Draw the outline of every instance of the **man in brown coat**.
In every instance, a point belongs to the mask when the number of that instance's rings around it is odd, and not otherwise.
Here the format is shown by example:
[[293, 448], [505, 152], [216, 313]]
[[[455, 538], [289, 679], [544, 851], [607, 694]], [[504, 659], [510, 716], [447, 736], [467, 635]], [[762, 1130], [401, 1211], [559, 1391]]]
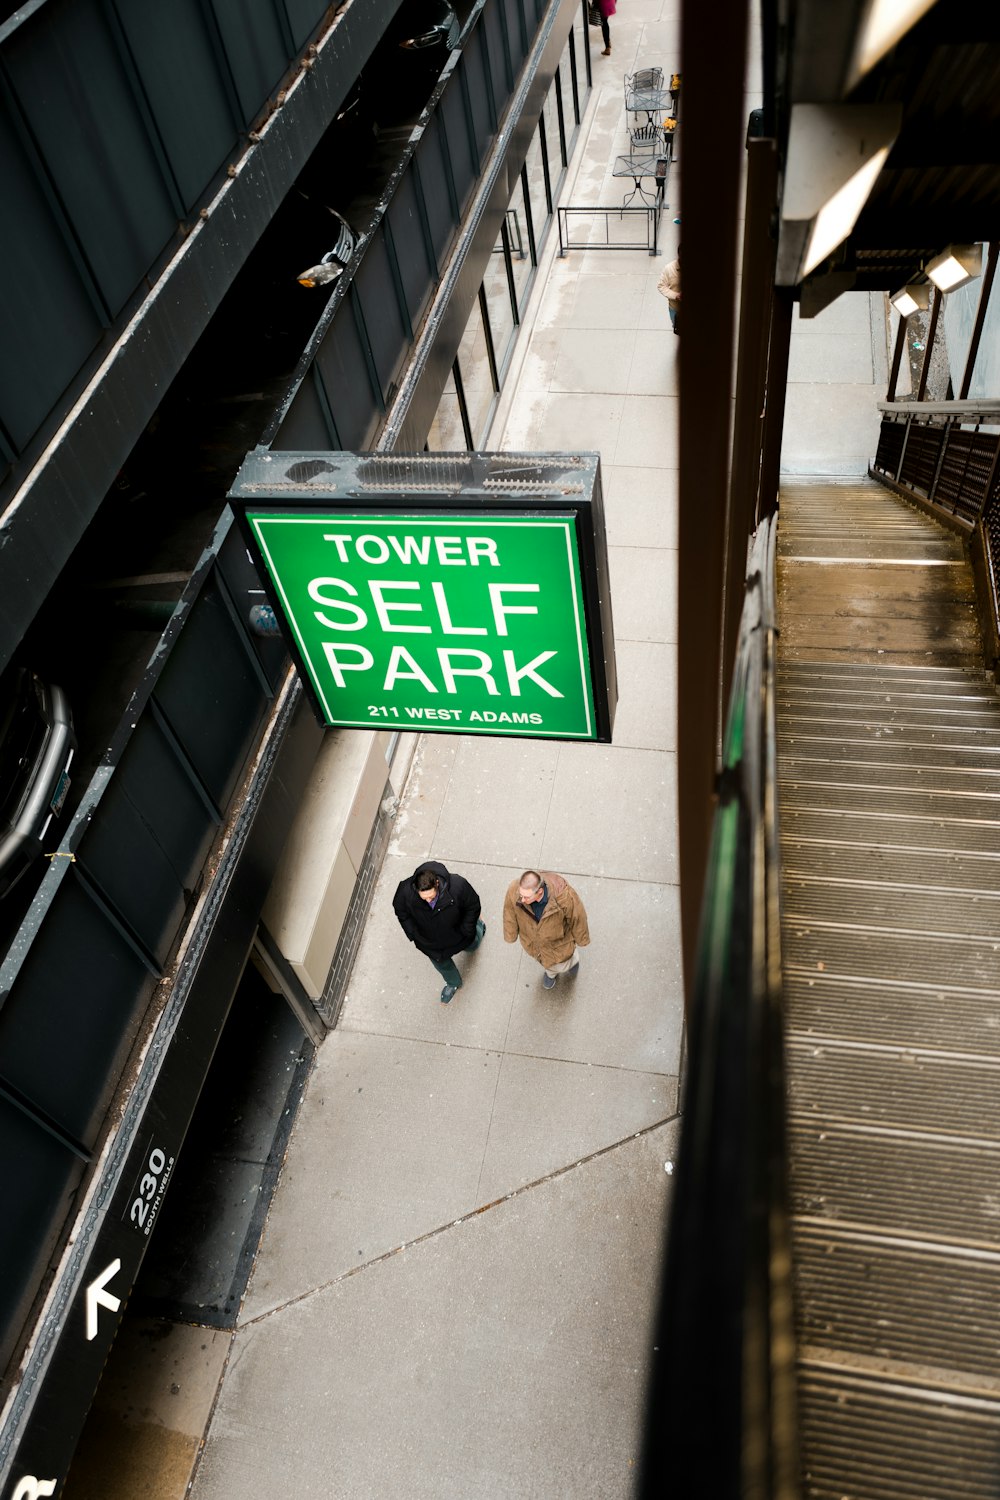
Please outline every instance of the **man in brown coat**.
[[552, 989], [559, 974], [574, 977], [579, 967], [578, 948], [590, 943], [587, 915], [581, 898], [563, 877], [557, 873], [528, 870], [507, 889], [503, 911], [503, 938], [509, 944], [519, 939], [526, 952], [544, 968], [543, 988]]

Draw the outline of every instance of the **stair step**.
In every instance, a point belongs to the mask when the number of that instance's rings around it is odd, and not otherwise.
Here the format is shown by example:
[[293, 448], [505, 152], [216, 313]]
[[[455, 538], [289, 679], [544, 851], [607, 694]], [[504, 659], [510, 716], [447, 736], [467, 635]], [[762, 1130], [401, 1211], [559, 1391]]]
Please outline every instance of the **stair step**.
[[833, 1348], [857, 1357], [949, 1370], [957, 1347], [962, 1351], [962, 1370], [997, 1385], [997, 1352], [1000, 1348], [1000, 1257], [982, 1253], [964, 1254], [953, 1245], [902, 1241], [799, 1223], [792, 1234], [797, 1287], [804, 1314], [799, 1334], [812, 1353]]
[[849, 735], [854, 741], [865, 737], [874, 742], [890, 743], [895, 746], [923, 745], [929, 747], [950, 747], [958, 751], [974, 746], [979, 748], [987, 755], [1000, 745], [1000, 727], [989, 722], [977, 725], [969, 724], [936, 725], [916, 718], [915, 722], [853, 715], [844, 710], [835, 714], [809, 713], [780, 709], [777, 714], [779, 741], [794, 744], [797, 736]]
[[936, 681], [965, 683], [982, 681], [982, 673], [976, 670], [929, 665], [919, 666], [898, 666], [890, 662], [882, 664], [857, 663], [846, 660], [812, 657], [795, 661], [779, 660], [777, 675], [779, 683], [785, 678], [796, 678], [816, 675], [848, 680], [854, 677], [871, 678], [875, 681], [909, 679], [922, 682]]
[[869, 789], [894, 788], [924, 789], [966, 795], [985, 794], [1000, 797], [1000, 763], [995, 756], [989, 766], [954, 766], [949, 763], [928, 765], [916, 764], [908, 765], [902, 756], [886, 764], [859, 758], [863, 751], [858, 751], [859, 759], [849, 760], [802, 753], [782, 756], [779, 760], [779, 782], [783, 787], [786, 783], [835, 785]]
[[889, 884], [868, 877], [853, 881], [824, 879], [809, 875], [787, 875], [782, 885], [783, 920], [790, 926], [829, 921], [928, 932], [939, 931], [1000, 941], [1000, 869], [995, 870], [995, 887], [984, 892], [969, 893], [926, 886], [918, 882], [904, 886]]
[[995, 709], [1000, 713], [1000, 699], [983, 685], [978, 692], [970, 685], [948, 684], [946, 688], [935, 685], [921, 685], [913, 683], [902, 686], [867, 683], [857, 684], [809, 681], [799, 682], [779, 681], [777, 685], [777, 702], [794, 708], [805, 705], [822, 709], [832, 706], [865, 707], [877, 710], [884, 707], [909, 708], [930, 711], [938, 709], [944, 714]]
[[947, 1119], [947, 1133], [1000, 1142], [1000, 1059], [956, 1057], [928, 1051], [916, 1052], [904, 1045], [876, 1047], [790, 1038], [787, 1048], [790, 1114], [803, 1119], [814, 1117], [821, 1124], [834, 1120], [926, 1131], [930, 1122]]
[[[930, 822], [950, 821], [959, 825], [955, 837], [961, 838], [967, 829], [972, 837], [989, 837], [1000, 854], [1000, 799], [980, 791], [940, 791], [935, 788], [839, 785], [815, 781], [799, 781], [783, 778], [780, 787], [780, 805], [782, 822], [799, 811], [822, 810], [837, 815], [879, 816], [884, 819], [926, 820]], [[983, 847], [970, 842], [969, 847]]]
[[948, 1240], [995, 1251], [1000, 1247], [1000, 1218], [995, 1190], [984, 1194], [984, 1184], [996, 1185], [1000, 1171], [1000, 1145], [980, 1140], [860, 1126], [833, 1121], [813, 1122], [792, 1116], [787, 1127], [791, 1146], [790, 1199], [793, 1213], [879, 1233]]
[[839, 762], [892, 766], [897, 765], [938, 768], [942, 773], [953, 769], [956, 774], [989, 775], [1000, 767], [1000, 745], [995, 738], [985, 745], [980, 741], [973, 745], [928, 743], [894, 734], [876, 734], [870, 730], [851, 728], [850, 737], [830, 738], [818, 724], [814, 733], [795, 732], [784, 737], [788, 747], [779, 747], [779, 767], [797, 758], [835, 764]]
[[932, 705], [920, 706], [894, 700], [868, 703], [853, 701], [798, 701], [780, 697], [776, 698], [776, 712], [779, 723], [792, 720], [896, 727], [909, 725], [932, 728], [982, 729], [1000, 732], [1000, 700], [984, 700], [980, 703], [966, 705], [962, 699], [942, 699]]
[[784, 983], [787, 1035], [796, 1039], [836, 1039], [885, 1044], [916, 1042], [922, 1047], [1000, 1057], [1000, 998], [992, 991], [963, 991], [956, 985], [941, 983], [912, 984], [897, 980], [879, 985], [876, 1004], [864, 981], [814, 971], [789, 972]]
[[964, 935], [923, 934], [914, 930], [901, 931], [854, 925], [793, 924], [785, 922], [782, 931], [783, 956], [787, 973], [808, 976], [819, 973], [873, 982], [873, 992], [866, 1003], [876, 1009], [881, 1001], [875, 987], [882, 981], [936, 985], [935, 974], [946, 974], [948, 986], [996, 995], [1000, 1009], [1000, 940]]
[[1000, 1490], [1000, 1452], [996, 1439], [1000, 1408], [996, 1402], [963, 1400], [944, 1390], [884, 1388], [876, 1379], [836, 1377], [809, 1369], [800, 1380], [799, 1398], [803, 1429], [802, 1473], [806, 1500], [939, 1500], [961, 1495], [962, 1500], [995, 1500]]

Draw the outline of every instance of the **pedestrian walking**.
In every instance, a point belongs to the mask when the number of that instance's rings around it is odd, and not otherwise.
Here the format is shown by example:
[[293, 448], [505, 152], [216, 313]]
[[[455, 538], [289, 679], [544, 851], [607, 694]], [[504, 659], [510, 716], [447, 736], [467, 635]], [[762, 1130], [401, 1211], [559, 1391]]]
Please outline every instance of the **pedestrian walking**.
[[469, 881], [460, 875], [452, 873], [439, 861], [427, 861], [419, 866], [411, 877], [400, 882], [393, 898], [393, 908], [404, 933], [431, 962], [445, 982], [440, 997], [441, 1003], [449, 1003], [464, 981], [453, 959], [458, 952], [476, 950], [485, 936], [486, 926], [480, 917], [481, 905], [479, 896]]
[[680, 262], [681, 248], [678, 244], [677, 257], [665, 266], [657, 284], [657, 290], [667, 298], [669, 314], [674, 334], [680, 335], [679, 319], [681, 292], [681, 279]]
[[611, 45], [609, 25], [609, 17], [616, 14], [616, 0], [594, 0], [600, 16], [600, 23], [604, 46], [601, 56], [611, 56]]
[[543, 966], [543, 988], [552, 989], [560, 973], [573, 978], [579, 969], [578, 947], [588, 946], [590, 939], [587, 916], [581, 897], [559, 873], [528, 870], [509, 886], [505, 897], [503, 913], [503, 938], [509, 944], [519, 939], [524, 950]]

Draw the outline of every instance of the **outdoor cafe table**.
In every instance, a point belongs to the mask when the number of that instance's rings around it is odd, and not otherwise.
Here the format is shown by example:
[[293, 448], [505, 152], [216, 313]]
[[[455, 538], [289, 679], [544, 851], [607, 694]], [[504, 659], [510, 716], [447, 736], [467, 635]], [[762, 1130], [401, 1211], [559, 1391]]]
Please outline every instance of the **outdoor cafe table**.
[[669, 89], [662, 88], [658, 89], [637, 89], [626, 94], [626, 112], [636, 114], [645, 113], [649, 124], [654, 122], [654, 117], [664, 113], [671, 98]]
[[656, 191], [648, 192], [642, 187], [642, 177], [650, 176], [656, 179], [658, 162], [663, 158], [663, 150], [658, 147], [646, 149], [618, 156], [611, 172], [614, 177], [631, 177], [634, 181], [634, 189], [622, 200], [625, 207], [637, 193], [645, 200], [656, 201]]

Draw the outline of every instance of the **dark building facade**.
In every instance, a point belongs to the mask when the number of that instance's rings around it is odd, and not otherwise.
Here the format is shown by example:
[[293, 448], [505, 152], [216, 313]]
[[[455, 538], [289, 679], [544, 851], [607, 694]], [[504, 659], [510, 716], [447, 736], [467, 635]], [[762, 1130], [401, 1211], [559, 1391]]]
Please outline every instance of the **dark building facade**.
[[[586, 10], [577, 0], [476, 0], [418, 76], [399, 55], [388, 5], [366, 0], [328, 9], [312, 0], [274, 0], [247, 10], [227, 3], [36, 0], [0, 22], [0, 163], [8, 212], [0, 247], [0, 666], [62, 684], [73, 706], [78, 744], [67, 802], [41, 857], [4, 902], [0, 980], [0, 1159], [4, 1186], [0, 1486], [4, 1495], [54, 1494], [61, 1485], [116, 1329], [150, 1240], [239, 979], [254, 948], [315, 1040], [332, 1021], [380, 844], [395, 738], [367, 735], [345, 852], [355, 897], [333, 902], [330, 988], [318, 995], [259, 923], [302, 794], [324, 742], [278, 638], [259, 626], [260, 584], [225, 506], [225, 492], [246, 450], [475, 448], [487, 431], [591, 82]], [[354, 250], [331, 291], [297, 283], [335, 241], [334, 211], [350, 223]]]

